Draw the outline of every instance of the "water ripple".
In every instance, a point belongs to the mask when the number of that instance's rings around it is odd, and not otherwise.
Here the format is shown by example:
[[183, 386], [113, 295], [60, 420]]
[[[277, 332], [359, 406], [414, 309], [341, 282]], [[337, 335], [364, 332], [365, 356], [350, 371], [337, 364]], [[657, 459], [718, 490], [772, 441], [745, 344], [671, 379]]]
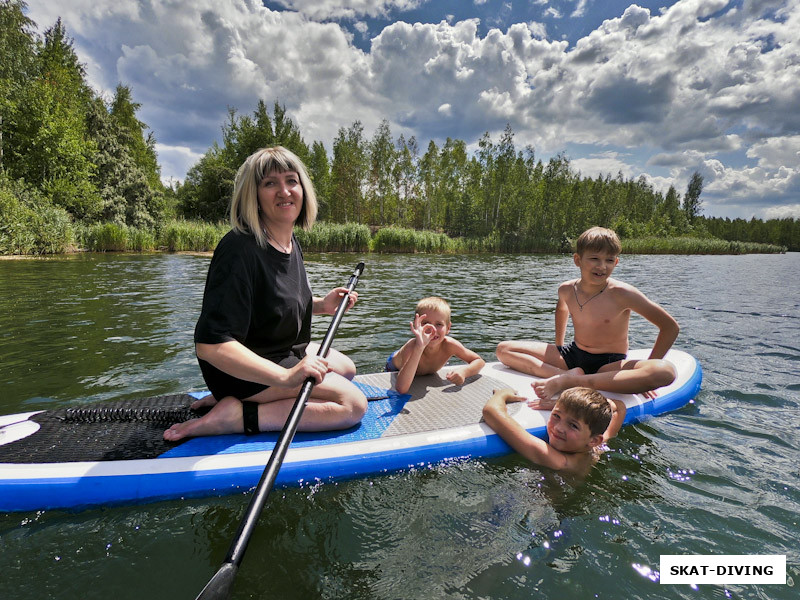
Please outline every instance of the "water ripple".
[[[420, 598], [648, 598], [755, 597], [783, 600], [797, 595], [791, 586], [669, 587], [657, 583], [660, 554], [787, 554], [792, 580], [799, 580], [797, 539], [800, 492], [797, 364], [800, 359], [800, 283], [785, 273], [800, 272], [800, 254], [770, 256], [702, 257], [623, 256], [614, 276], [635, 285], [671, 312], [682, 326], [677, 346], [695, 355], [704, 367], [704, 385], [695, 403], [673, 413], [623, 429], [583, 483], [569, 482], [514, 455], [487, 461], [457, 461], [344, 483], [310, 482], [301, 489], [276, 489], [254, 535], [236, 583], [239, 597], [387, 599]], [[110, 397], [176, 392], [203, 386], [191, 345], [209, 258], [189, 256], [93, 255], [35, 261], [0, 261], [0, 412], [7, 413]], [[18, 600], [51, 597], [74, 600], [95, 596], [174, 598], [197, 592], [221, 563], [249, 497], [243, 493], [221, 498], [196, 499], [71, 513], [53, 512], [0, 515], [0, 570]], [[453, 335], [491, 361], [497, 342], [508, 338], [553, 339], [555, 291], [559, 282], [576, 275], [570, 256], [359, 256], [332, 253], [307, 255], [308, 272], [315, 294], [345, 283], [358, 259], [367, 263], [356, 308], [344, 319], [334, 345], [351, 356], [362, 373], [381, 369], [387, 355], [408, 339], [415, 301], [430, 293], [446, 297], [453, 306]], [[656, 335], [651, 323], [634, 315], [629, 329], [632, 346], [652, 345]], [[314, 319], [313, 336], [320, 340], [330, 319]]]

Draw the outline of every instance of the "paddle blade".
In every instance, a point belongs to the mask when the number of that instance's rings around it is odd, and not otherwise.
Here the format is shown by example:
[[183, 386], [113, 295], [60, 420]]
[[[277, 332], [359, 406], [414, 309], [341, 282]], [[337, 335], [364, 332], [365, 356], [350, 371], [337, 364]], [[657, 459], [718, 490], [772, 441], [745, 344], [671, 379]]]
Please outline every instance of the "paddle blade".
[[197, 597], [196, 600], [227, 600], [230, 596], [238, 567], [226, 561], [220, 568]]

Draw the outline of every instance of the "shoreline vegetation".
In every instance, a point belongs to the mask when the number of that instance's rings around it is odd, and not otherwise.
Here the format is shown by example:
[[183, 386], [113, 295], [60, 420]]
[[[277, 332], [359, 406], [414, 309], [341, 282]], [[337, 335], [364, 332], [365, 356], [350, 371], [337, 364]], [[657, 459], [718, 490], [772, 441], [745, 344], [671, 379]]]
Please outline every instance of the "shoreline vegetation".
[[503, 131], [485, 132], [474, 146], [461, 139], [424, 140], [392, 134], [388, 120], [383, 119], [370, 137], [359, 120], [340, 128], [329, 149], [320, 141], [305, 142], [300, 125], [276, 99], [271, 113], [266, 99], [259, 99], [252, 114], [241, 114], [231, 106], [220, 136], [187, 172], [183, 181], [163, 182], [155, 135], [136, 115], [141, 108], [131, 88], [120, 82], [111, 98], [92, 89], [74, 45], [60, 18], [40, 36], [37, 24], [27, 17], [25, 0], [0, 0], [0, 233], [0, 256], [63, 254], [69, 252], [210, 252], [228, 229], [224, 223], [237, 169], [257, 148], [280, 145], [292, 150], [307, 166], [319, 199], [318, 225], [309, 232], [297, 231], [303, 249], [313, 252], [435, 253], [440, 254], [511, 253], [572, 253], [572, 241], [589, 226], [609, 226], [620, 235], [626, 253], [727, 254], [800, 251], [800, 220], [793, 217], [763, 219], [724, 218], [702, 215], [703, 175], [695, 170], [683, 195], [671, 184], [666, 191], [656, 189], [646, 175], [627, 179], [622, 172], [588, 176], [575, 169], [564, 152], [543, 160], [530, 145], [518, 149], [510, 122]]
[[[87, 225], [64, 222], [57, 228], [30, 227], [23, 230], [0, 232], [6, 243], [1, 245], [0, 250], [5, 258], [59, 255], [82, 252], [139, 252], [212, 252], [221, 238], [229, 231], [229, 225], [224, 222], [214, 224], [201, 221], [174, 220], [155, 228], [141, 228], [113, 223]], [[305, 252], [401, 253], [454, 254], [568, 254], [573, 252], [574, 242], [565, 235], [558, 239], [535, 238], [511, 234], [506, 235], [494, 234], [483, 237], [451, 237], [445, 233], [397, 227], [370, 228], [366, 225], [317, 222], [309, 232], [297, 228], [295, 232]], [[624, 254], [714, 254], [785, 253], [788, 248], [771, 244], [723, 240], [718, 238], [681, 236], [677, 237], [630, 237], [621, 239]]]

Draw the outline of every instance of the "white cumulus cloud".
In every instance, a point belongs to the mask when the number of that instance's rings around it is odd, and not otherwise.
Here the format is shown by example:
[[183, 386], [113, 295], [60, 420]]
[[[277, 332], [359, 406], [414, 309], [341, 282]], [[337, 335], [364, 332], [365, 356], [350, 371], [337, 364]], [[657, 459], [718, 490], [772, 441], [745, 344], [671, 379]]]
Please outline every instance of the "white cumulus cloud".
[[[286, 10], [268, 10], [257, 0], [165, 0], [133, 3], [114, 0], [75, 0], [58, 7], [46, 0], [28, 0], [30, 16], [44, 29], [60, 15], [95, 88], [110, 93], [119, 82], [129, 85], [142, 108], [139, 115], [166, 147], [184, 147], [201, 154], [216, 137], [230, 107], [249, 112], [259, 99], [284, 104], [308, 141], [321, 140], [329, 147], [338, 130], [360, 120], [367, 136], [386, 118], [395, 134], [415, 135], [420, 140], [458, 138], [472, 144], [486, 130], [496, 136], [509, 123], [518, 145], [533, 144], [539, 156], [564, 150], [569, 145], [590, 149], [574, 163], [588, 170], [601, 165], [634, 176], [649, 166], [659, 171], [653, 180], [669, 176], [682, 183], [697, 169], [705, 176], [704, 196], [712, 206], [796, 204], [800, 110], [800, 0], [744, 0], [739, 7], [724, 0], [679, 0], [656, 14], [635, 4], [601, 23], [575, 43], [550, 39], [544, 22], [554, 5], [541, 2], [541, 18], [491, 29], [476, 19], [441, 19], [426, 23], [397, 21], [375, 30], [363, 20], [422, 7], [433, 11], [435, 4], [418, 0], [280, 0]], [[350, 19], [357, 36], [376, 31], [365, 52], [354, 44], [353, 35], [337, 19]], [[601, 6], [580, 1], [571, 6], [572, 18]], [[497, 1], [498, 13], [508, 8]]]

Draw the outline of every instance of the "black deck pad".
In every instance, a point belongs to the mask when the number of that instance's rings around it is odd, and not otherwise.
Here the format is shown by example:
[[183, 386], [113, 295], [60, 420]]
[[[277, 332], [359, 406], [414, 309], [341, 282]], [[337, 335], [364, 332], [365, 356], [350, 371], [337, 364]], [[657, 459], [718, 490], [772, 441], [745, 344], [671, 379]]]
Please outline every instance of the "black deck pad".
[[117, 401], [42, 412], [29, 418], [41, 426], [36, 433], [20, 440], [0, 446], [0, 463], [38, 463], [141, 459], [154, 458], [182, 442], [166, 442], [163, 438], [163, 433], [170, 425], [199, 416], [204, 413], [191, 410], [188, 406], [197, 399], [187, 394], [176, 394], [149, 398]]

